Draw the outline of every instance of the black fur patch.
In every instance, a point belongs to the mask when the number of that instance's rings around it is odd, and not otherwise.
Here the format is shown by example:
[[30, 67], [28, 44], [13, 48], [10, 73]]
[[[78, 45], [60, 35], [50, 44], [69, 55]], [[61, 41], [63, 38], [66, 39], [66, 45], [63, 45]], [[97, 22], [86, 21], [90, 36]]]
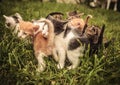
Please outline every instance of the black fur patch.
[[74, 38], [70, 40], [72, 41], [69, 42], [69, 44], [68, 50], [73, 50], [77, 48], [81, 45], [79, 41], [78, 43], [79, 39]]
[[12, 16], [16, 23], [19, 23], [18, 18], [19, 17], [13, 16]]
[[51, 16], [47, 16], [47, 20], [48, 19], [53, 23], [54, 27], [54, 31], [56, 35], [57, 35], [64, 31], [64, 27], [67, 22], [68, 21], [63, 22], [55, 19]]
[[57, 35], [64, 31], [63, 27], [64, 29], [64, 23], [58, 22], [60, 21], [53, 20], [53, 24], [55, 29], [54, 31], [56, 35]]
[[84, 35], [82, 36], [77, 38], [77, 37], [70, 40], [68, 48], [68, 50], [73, 50], [78, 48], [79, 46], [84, 45], [85, 45], [85, 49], [87, 49], [87, 47], [89, 43], [89, 42], [88, 38]]
[[74, 29], [71, 31], [75, 34], [74, 35], [81, 37], [82, 37], [82, 32], [78, 30], [80, 29]]
[[[93, 55], [94, 54], [98, 54], [98, 50], [102, 48], [103, 40], [103, 34], [105, 29], [105, 25], [104, 24], [101, 30], [100, 35], [98, 35], [98, 31], [96, 36], [95, 34], [93, 39], [99, 39], [97, 41], [99, 42], [95, 43], [94, 44], [94, 40], [90, 40], [90, 49], [89, 56]], [[100, 28], [96, 26], [96, 29], [100, 29]], [[99, 38], [96, 38], [97, 37]], [[109, 43], [108, 42], [108, 44], [109, 44]], [[107, 47], [107, 44], [106, 45]]]
[[71, 31], [71, 28], [67, 26], [65, 30], [63, 38], [65, 38], [67, 34]]

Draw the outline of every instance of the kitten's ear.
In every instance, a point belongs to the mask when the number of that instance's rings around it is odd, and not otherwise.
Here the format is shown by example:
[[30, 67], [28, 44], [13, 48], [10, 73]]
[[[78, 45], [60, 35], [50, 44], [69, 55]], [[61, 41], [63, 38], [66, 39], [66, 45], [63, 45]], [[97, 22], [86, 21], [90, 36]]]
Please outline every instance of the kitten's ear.
[[6, 19], [8, 19], [8, 16], [4, 15], [2, 16]]
[[19, 20], [23, 20], [20, 14], [19, 13], [15, 13], [15, 16], [18, 17]]

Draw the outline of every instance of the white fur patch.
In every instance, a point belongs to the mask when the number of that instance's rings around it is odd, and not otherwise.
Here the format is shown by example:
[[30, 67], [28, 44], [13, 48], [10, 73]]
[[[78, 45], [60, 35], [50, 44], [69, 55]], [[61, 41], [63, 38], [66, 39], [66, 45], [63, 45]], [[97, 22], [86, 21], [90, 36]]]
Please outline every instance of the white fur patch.
[[[5, 22], [5, 26], [8, 28], [15, 28], [16, 24], [17, 24], [13, 18], [11, 17], [4, 16], [6, 20]], [[8, 25], [9, 23], [9, 27]]]
[[38, 25], [39, 27], [39, 29], [33, 34], [36, 34], [40, 31], [42, 31], [43, 36], [46, 37], [48, 34], [48, 25], [44, 22], [38, 22], [37, 21], [33, 22], [34, 25]]
[[72, 33], [74, 32], [69, 32], [71, 33], [68, 33], [65, 39], [67, 43], [68, 43], [71, 38], [75, 37], [76, 36]]

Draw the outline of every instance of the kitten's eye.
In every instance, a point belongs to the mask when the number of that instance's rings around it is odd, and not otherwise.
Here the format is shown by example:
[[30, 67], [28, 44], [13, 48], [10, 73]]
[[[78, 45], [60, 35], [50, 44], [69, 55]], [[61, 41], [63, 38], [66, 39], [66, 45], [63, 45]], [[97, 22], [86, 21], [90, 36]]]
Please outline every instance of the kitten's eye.
[[27, 33], [23, 32], [24, 35], [27, 35]]
[[10, 23], [6, 23], [7, 26], [9, 27], [11, 24]]

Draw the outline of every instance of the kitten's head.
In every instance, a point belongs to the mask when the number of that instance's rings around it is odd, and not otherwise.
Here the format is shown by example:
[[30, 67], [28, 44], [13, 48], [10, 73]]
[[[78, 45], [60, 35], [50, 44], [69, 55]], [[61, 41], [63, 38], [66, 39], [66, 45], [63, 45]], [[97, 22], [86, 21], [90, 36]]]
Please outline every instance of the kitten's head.
[[68, 27], [72, 28], [73, 29], [77, 29], [81, 32], [82, 32], [85, 24], [84, 20], [81, 18], [77, 18], [70, 20], [68, 23]]
[[15, 13], [14, 15], [9, 16], [3, 15], [3, 16], [5, 19], [5, 26], [8, 28], [15, 28], [15, 26], [20, 22], [18, 21], [23, 19], [22, 18], [19, 13]]
[[92, 18], [92, 15], [87, 15], [86, 19], [84, 20], [81, 18], [79, 17], [78, 19], [77, 17], [70, 20], [69, 19], [68, 26], [73, 29], [77, 29], [81, 32], [84, 33], [85, 30], [88, 24], [89, 19]]
[[103, 27], [101, 28], [97, 26], [93, 26], [87, 27], [86, 31], [85, 32], [85, 33], [92, 42], [93, 43], [95, 44], [100, 42], [101, 43], [103, 39], [101, 38], [103, 38], [103, 34], [105, 26], [103, 24]]

